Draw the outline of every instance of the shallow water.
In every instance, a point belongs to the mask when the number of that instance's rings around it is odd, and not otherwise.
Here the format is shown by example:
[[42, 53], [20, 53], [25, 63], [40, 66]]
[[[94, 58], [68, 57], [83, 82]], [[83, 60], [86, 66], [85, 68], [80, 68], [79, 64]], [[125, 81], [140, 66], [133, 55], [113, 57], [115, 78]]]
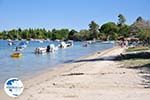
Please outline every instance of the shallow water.
[[[4, 83], [5, 80], [9, 78], [16, 77], [20, 78], [25, 76], [28, 75], [34, 75], [32, 74], [42, 71], [40, 70], [45, 70], [51, 68], [56, 67], [56, 65], [64, 63], [68, 61], [74, 60], [82, 56], [86, 56], [88, 54], [93, 53], [97, 51], [108, 49], [113, 47], [113, 44], [103, 44], [99, 42], [92, 44], [87, 47], [83, 47], [81, 42], [75, 42], [73, 47], [68, 48], [64, 49], [60, 49], [54, 53], [47, 54], [43, 55], [35, 55], [34, 52], [35, 48], [38, 47], [46, 47], [48, 44], [53, 43], [58, 46], [59, 42], [48, 41], [43, 43], [38, 43], [40, 42], [33, 41], [29, 43], [27, 48], [26, 48], [22, 51], [23, 55], [21, 58], [15, 59], [10, 57], [10, 56], [14, 51], [15, 46], [8, 46], [8, 42], [4, 40], [0, 40], [0, 83]], [[20, 41], [16, 42], [18, 44], [19, 42]]]

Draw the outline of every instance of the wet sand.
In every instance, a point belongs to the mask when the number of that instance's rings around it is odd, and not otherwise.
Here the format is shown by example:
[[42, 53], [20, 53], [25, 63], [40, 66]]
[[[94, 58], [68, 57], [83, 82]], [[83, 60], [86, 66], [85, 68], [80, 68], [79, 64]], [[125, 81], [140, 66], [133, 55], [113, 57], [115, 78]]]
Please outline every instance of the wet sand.
[[124, 51], [124, 48], [115, 47], [114, 48], [106, 50], [101, 52], [97, 52], [91, 55], [77, 60], [77, 61], [70, 63], [62, 65], [61, 66], [49, 71], [44, 72], [44, 73], [34, 77], [25, 81], [23, 81], [25, 89], [22, 95], [16, 98], [12, 98], [7, 96], [2, 89], [0, 92], [0, 100], [149, 100], [150, 96], [150, 89], [146, 89], [142, 84], [143, 78], [140, 77], [135, 70], [131, 69], [123, 68], [119, 61], [113, 61], [114, 56], [118, 55]]

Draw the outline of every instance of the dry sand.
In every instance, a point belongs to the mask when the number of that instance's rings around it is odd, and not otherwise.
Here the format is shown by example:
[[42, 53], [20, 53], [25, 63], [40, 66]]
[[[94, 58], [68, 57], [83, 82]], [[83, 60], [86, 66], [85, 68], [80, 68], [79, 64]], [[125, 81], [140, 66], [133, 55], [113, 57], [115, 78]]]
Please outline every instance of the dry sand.
[[[0, 93], [0, 100], [150, 100], [150, 89], [147, 89], [142, 85], [141, 84], [144, 79], [143, 79], [138, 75], [136, 71], [132, 69], [123, 68], [119, 67], [122, 66], [119, 62], [111, 60], [114, 56], [118, 55], [123, 52], [124, 49], [118, 47], [114, 47], [116, 48], [106, 50], [100, 53], [98, 52], [92, 55], [83, 58], [76, 62], [69, 64], [65, 64], [62, 66], [58, 68], [51, 71], [48, 71], [40, 75], [28, 80], [24, 82], [25, 89], [22, 95], [16, 98], [12, 98], [7, 96], [1, 89]], [[104, 58], [105, 60], [100, 59], [100, 58]]]

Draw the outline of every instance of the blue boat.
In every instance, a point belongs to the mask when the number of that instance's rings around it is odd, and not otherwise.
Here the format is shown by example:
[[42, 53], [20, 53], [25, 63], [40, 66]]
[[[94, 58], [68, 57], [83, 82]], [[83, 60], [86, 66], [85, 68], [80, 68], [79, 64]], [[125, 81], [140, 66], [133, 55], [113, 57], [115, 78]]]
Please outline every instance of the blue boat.
[[17, 47], [16, 46], [16, 51], [21, 51], [25, 48], [27, 47], [27, 43], [23, 41], [22, 42], [21, 41]]

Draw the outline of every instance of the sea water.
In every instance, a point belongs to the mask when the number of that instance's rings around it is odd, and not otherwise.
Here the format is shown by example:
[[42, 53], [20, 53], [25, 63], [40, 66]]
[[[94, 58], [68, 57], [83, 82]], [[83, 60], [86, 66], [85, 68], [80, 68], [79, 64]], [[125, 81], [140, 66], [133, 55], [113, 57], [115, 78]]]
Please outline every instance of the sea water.
[[72, 61], [81, 57], [97, 51], [106, 50], [104, 49], [112, 48], [113, 46], [113, 44], [105, 44], [98, 42], [88, 45], [90, 46], [84, 47], [81, 45], [84, 43], [80, 42], [74, 42], [74, 45], [71, 47], [63, 49], [60, 49], [54, 53], [44, 54], [45, 55], [39, 54], [34, 54], [34, 52], [35, 48], [40, 47], [45, 47], [48, 45], [53, 43], [53, 44], [57, 45], [60, 43], [58, 42], [50, 41], [46, 41], [42, 43], [41, 43], [37, 41], [30, 41], [28, 45], [22, 52], [23, 56], [19, 58], [11, 58], [10, 56], [15, 50], [16, 45], [20, 43], [20, 41], [17, 41], [15, 46], [8, 46], [8, 41], [4, 40], [0, 40], [0, 88], [1, 88], [3, 83], [9, 78], [18, 77], [20, 78], [25, 76], [28, 75], [33, 75], [33, 74], [47, 69], [56, 67], [58, 64], [62, 64], [66, 62]]

